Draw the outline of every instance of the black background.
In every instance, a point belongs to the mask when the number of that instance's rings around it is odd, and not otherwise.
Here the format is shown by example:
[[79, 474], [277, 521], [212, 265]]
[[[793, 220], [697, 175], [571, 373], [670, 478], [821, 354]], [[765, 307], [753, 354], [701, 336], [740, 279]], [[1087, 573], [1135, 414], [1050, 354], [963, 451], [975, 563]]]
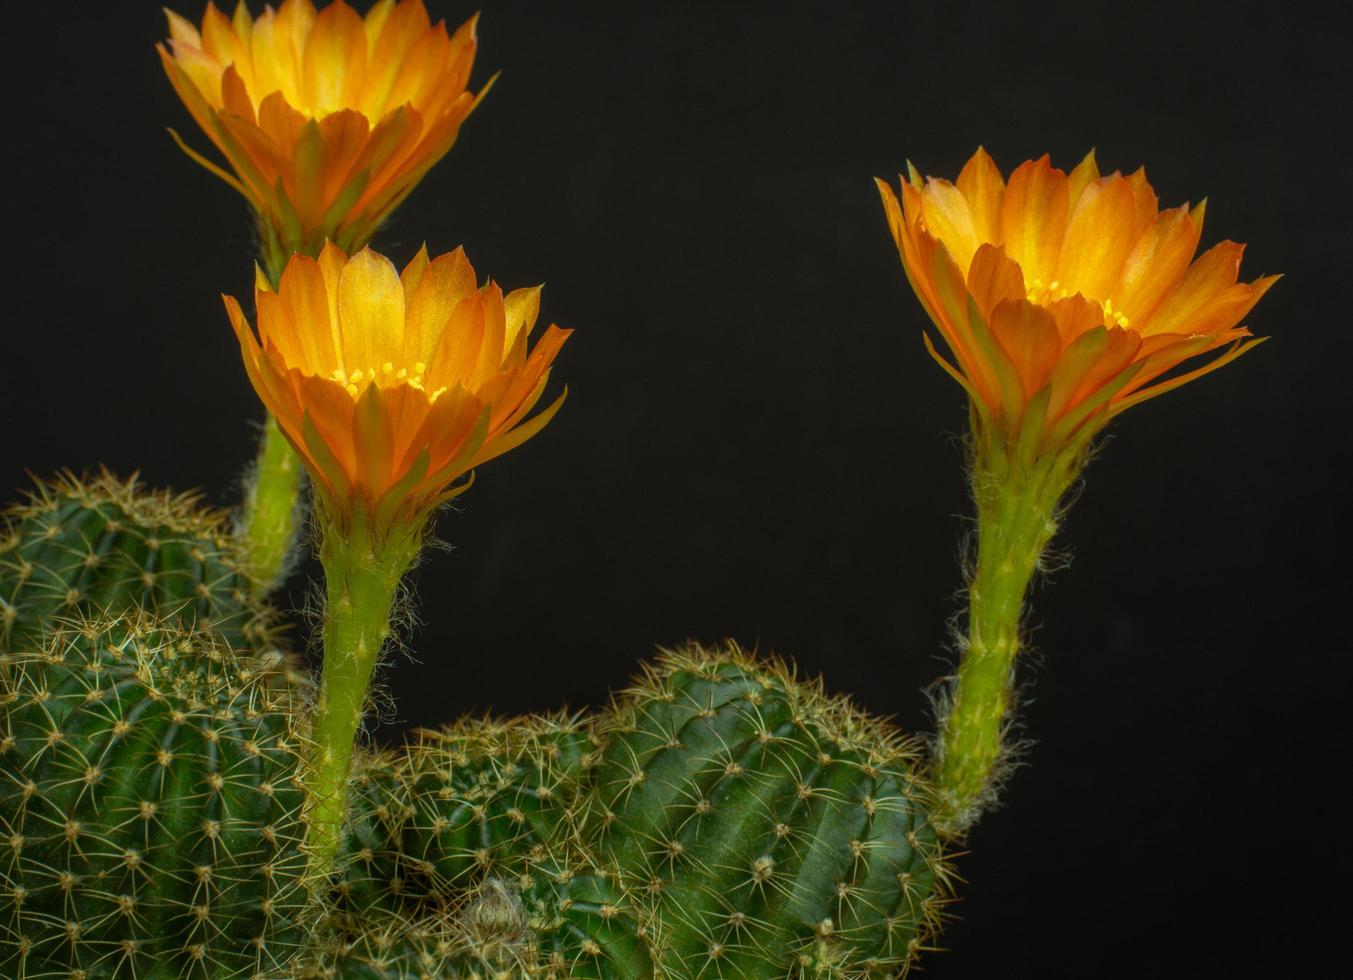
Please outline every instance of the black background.
[[[1094, 146], [1104, 171], [1145, 165], [1164, 206], [1209, 197], [1204, 247], [1224, 238], [1250, 242], [1243, 274], [1287, 273], [1247, 322], [1274, 340], [1220, 373], [1131, 411], [1114, 425], [1059, 541], [1075, 560], [1036, 590], [1024, 720], [1036, 746], [962, 859], [959, 916], [925, 964], [926, 977], [1327, 976], [1346, 960], [1333, 935], [1348, 915], [1349, 601], [1347, 510], [1350, 206], [1345, 138], [1348, 35], [1296, 4], [735, 4], [575, 6], [485, 0], [476, 82], [504, 73], [453, 149], [376, 243], [402, 264], [424, 239], [435, 254], [465, 242], [476, 268], [510, 287], [545, 281], [543, 317], [577, 329], [554, 374], [572, 393], [559, 418], [531, 444], [491, 464], [438, 531], [455, 549], [431, 555], [417, 576], [421, 625], [409, 635], [418, 662], [401, 659], [385, 675], [400, 707], [379, 737], [472, 711], [518, 712], [600, 704], [657, 644], [727, 637], [784, 655], [912, 731], [929, 729], [925, 686], [944, 671], [968, 504], [960, 468], [963, 397], [922, 351], [923, 315], [904, 280], [871, 179], [894, 176], [909, 156], [923, 172], [952, 177], [980, 142], [1005, 170], [1046, 150], [1065, 168]], [[249, 231], [242, 200], [179, 155], [162, 128], [171, 124], [205, 147], [163, 76], [151, 46], [166, 33], [156, 3], [9, 6], [7, 230], [18, 246], [7, 262], [0, 487], [22, 488], [25, 473], [103, 464], [231, 505], [260, 410], [241, 370], [218, 293], [247, 293]], [[431, 0], [433, 13], [458, 22], [474, 8]], [[298, 574], [288, 602], [306, 597]]]

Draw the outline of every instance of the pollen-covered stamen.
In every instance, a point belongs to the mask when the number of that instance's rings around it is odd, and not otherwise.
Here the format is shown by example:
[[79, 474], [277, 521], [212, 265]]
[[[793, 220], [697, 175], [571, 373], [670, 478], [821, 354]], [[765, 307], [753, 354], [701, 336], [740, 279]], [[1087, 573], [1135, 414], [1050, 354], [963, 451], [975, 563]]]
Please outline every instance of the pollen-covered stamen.
[[1053, 302], [1066, 298], [1069, 294], [1066, 288], [1056, 279], [1046, 284], [1039, 278], [1034, 278], [1029, 283], [1026, 291], [1029, 301], [1046, 306]]
[[[1043, 306], [1047, 306], [1060, 300], [1068, 298], [1072, 293], [1057, 279], [1045, 284], [1040, 278], [1033, 278], [1027, 286], [1026, 294], [1029, 301]], [[1130, 325], [1129, 318], [1114, 306], [1112, 299], [1105, 299], [1098, 302], [1103, 314], [1105, 325], [1126, 328]]]
[[[335, 369], [329, 379], [343, 385], [349, 394], [355, 398], [363, 389], [364, 383], [375, 383], [384, 388], [389, 388], [406, 385], [421, 391], [425, 390], [425, 377], [427, 366], [423, 361], [415, 362], [412, 371], [405, 367], [396, 368], [393, 362], [386, 361], [378, 369], [374, 367], [366, 369], [357, 368], [349, 372], [341, 368]], [[430, 393], [429, 398], [433, 402], [448, 389], [444, 385]]]
[[1116, 310], [1111, 299], [1105, 299], [1100, 304], [1103, 312], [1105, 326], [1111, 326], [1116, 325], [1122, 328], [1127, 328], [1130, 323], [1129, 319], [1120, 311]]

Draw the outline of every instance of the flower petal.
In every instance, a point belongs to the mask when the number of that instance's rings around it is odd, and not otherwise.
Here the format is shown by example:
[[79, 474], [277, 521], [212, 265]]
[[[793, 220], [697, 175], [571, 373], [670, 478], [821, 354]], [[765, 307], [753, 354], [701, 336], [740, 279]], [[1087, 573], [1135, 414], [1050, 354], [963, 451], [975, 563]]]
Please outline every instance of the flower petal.
[[990, 320], [990, 329], [1009, 357], [1017, 372], [1027, 398], [1044, 385], [1061, 352], [1061, 337], [1056, 323], [1051, 314], [1043, 307], [1024, 299], [1002, 301], [996, 305]]
[[1026, 291], [1022, 272], [1018, 264], [1007, 257], [1003, 246], [984, 244], [977, 251], [968, 272], [967, 288], [985, 317], [989, 318], [996, 305], [1003, 300], [1026, 299]]
[[349, 259], [338, 280], [338, 312], [344, 362], [352, 369], [371, 371], [381, 366], [388, 358], [390, 351], [402, 350], [405, 324], [404, 294], [398, 273], [390, 260], [366, 248]]
[[957, 186], [966, 199], [978, 241], [985, 243], [995, 243], [1000, 241], [1000, 225], [1001, 203], [1005, 189], [1005, 181], [992, 159], [980, 146], [961, 171], [957, 180]]
[[1038, 160], [1024, 163], [1012, 173], [1002, 199], [1001, 216], [1001, 240], [1009, 257], [1018, 263], [1023, 271], [1026, 284], [1032, 286], [1035, 279], [1047, 284], [1053, 279], [1067, 221], [1069, 197], [1066, 178], [1062, 172], [1052, 168], [1047, 155]]
[[925, 228], [945, 246], [961, 272], [966, 273], [980, 242], [966, 198], [959, 189], [947, 181], [936, 179], [929, 179], [922, 192], [923, 223]]
[[1069, 221], [1062, 245], [1055, 278], [1068, 293], [1080, 293], [1087, 298], [1102, 301], [1110, 298], [1113, 285], [1118, 282], [1128, 255], [1136, 240], [1134, 195], [1129, 182], [1122, 177], [1111, 176], [1090, 183], [1083, 192]]

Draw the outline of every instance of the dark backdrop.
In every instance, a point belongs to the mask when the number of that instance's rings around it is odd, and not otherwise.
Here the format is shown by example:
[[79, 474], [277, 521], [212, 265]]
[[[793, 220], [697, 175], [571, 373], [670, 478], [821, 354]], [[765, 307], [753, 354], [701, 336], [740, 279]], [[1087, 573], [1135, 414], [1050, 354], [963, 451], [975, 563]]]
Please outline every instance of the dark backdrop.
[[[1210, 198], [1205, 246], [1227, 237], [1249, 242], [1244, 274], [1287, 273], [1247, 322], [1274, 341], [1208, 379], [1135, 409], [1116, 423], [1060, 538], [1075, 560], [1035, 592], [1036, 664], [1022, 715], [1037, 745], [960, 863], [962, 901], [927, 977], [1333, 976], [1350, 866], [1342, 796], [1349, 776], [1348, 482], [1348, 163], [1344, 156], [1348, 35], [1298, 5], [914, 4], [553, 5], [485, 0], [476, 82], [501, 68], [500, 83], [377, 244], [402, 264], [424, 239], [435, 253], [465, 242], [478, 269], [510, 287], [545, 281], [543, 317], [578, 329], [555, 373], [572, 391], [560, 418], [533, 443], [490, 465], [438, 530], [454, 550], [432, 555], [416, 576], [422, 623], [410, 637], [418, 658], [386, 672], [400, 708], [378, 737], [470, 712], [517, 712], [599, 704], [656, 645], [727, 637], [784, 655], [912, 731], [929, 729], [925, 686], [944, 671], [968, 504], [960, 471], [963, 397], [922, 351], [923, 315], [905, 282], [870, 178], [895, 175], [909, 156], [923, 172], [952, 176], [980, 142], [1005, 169], [1047, 150], [1066, 168], [1093, 145], [1105, 170], [1146, 165], [1163, 204]], [[165, 33], [157, 3], [8, 7], [10, 57], [41, 57], [8, 80], [9, 232], [0, 487], [21, 488], [27, 471], [109, 466], [231, 505], [260, 411], [240, 367], [218, 294], [249, 289], [244, 203], [180, 155], [163, 131], [171, 124], [205, 145], [169, 88], [150, 46]], [[457, 21], [474, 11], [457, 0], [429, 0], [434, 13]]]

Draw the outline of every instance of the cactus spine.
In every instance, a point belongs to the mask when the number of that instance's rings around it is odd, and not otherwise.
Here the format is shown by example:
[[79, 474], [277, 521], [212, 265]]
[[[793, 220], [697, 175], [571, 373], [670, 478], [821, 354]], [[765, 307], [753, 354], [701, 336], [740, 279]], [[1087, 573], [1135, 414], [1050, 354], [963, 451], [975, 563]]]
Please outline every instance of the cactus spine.
[[0, 531], [0, 650], [19, 648], [37, 641], [49, 618], [121, 612], [138, 607], [184, 625], [210, 627], [235, 649], [268, 650], [275, 614], [252, 598], [254, 586], [222, 516], [202, 509], [195, 496], [143, 491], [134, 478], [123, 482], [106, 473], [86, 482], [68, 474], [38, 484], [26, 504], [11, 508]]
[[467, 720], [441, 731], [421, 731], [403, 751], [366, 754], [359, 763], [350, 797], [349, 829], [338, 864], [339, 908], [356, 922], [376, 912], [422, 917], [444, 911], [455, 897], [487, 875], [516, 875], [530, 855], [540, 856], [551, 842], [570, 838], [577, 801], [597, 749], [586, 726], [575, 717], [560, 715], [507, 721]]
[[931, 796], [920, 775], [918, 747], [819, 687], [798, 682], [783, 665], [753, 661], [732, 645], [714, 655], [695, 648], [664, 656], [599, 727], [607, 747], [595, 773], [602, 857], [613, 862], [623, 886], [646, 895], [665, 932], [657, 953], [660, 976], [782, 979], [786, 977], [884, 977], [904, 973], [937, 925], [946, 885], [947, 866], [928, 817]]
[[0, 661], [0, 945], [0, 975], [13, 977], [274, 977], [294, 955], [306, 934], [300, 741], [293, 692], [270, 684], [207, 633], [191, 633], [133, 618], [94, 622], [53, 632], [42, 646], [5, 654]]
[[354, 980], [645, 980], [656, 976], [649, 946], [653, 933], [641, 910], [610, 877], [601, 873], [580, 852], [571, 859], [545, 855], [519, 862], [517, 874], [492, 874], [462, 892], [456, 907], [421, 919], [378, 914], [365, 920], [357, 933], [334, 939], [314, 962], [298, 970], [297, 977]]

